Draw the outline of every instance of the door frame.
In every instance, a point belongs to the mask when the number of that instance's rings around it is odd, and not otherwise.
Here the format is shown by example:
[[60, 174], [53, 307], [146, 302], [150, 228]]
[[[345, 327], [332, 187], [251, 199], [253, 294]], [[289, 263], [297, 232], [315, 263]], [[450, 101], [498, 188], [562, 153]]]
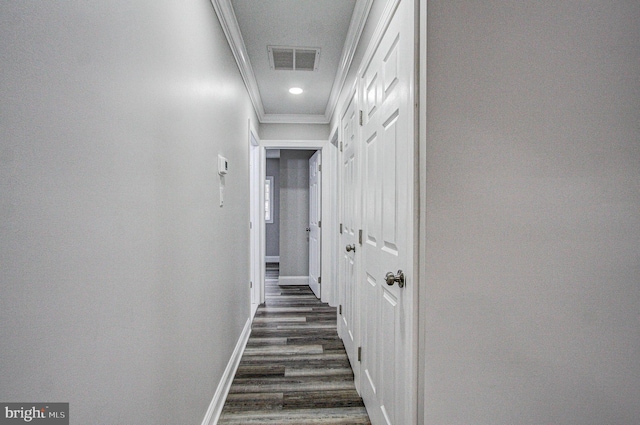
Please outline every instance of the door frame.
[[[321, 246], [321, 273], [322, 279], [321, 301], [327, 303], [332, 306], [336, 306], [336, 296], [337, 262], [333, 248], [337, 244], [336, 235], [338, 231], [337, 219], [334, 212], [334, 206], [337, 201], [335, 193], [331, 193], [331, 188], [335, 187], [337, 181], [336, 174], [338, 156], [336, 147], [331, 144], [329, 140], [260, 140], [260, 160], [261, 164], [260, 184], [264, 185], [266, 177], [266, 149], [301, 150], [316, 150], [320, 152], [322, 167], [321, 182], [321, 198], [322, 226], [320, 230]], [[262, 219], [262, 237], [261, 244], [263, 262], [266, 241], [264, 219]], [[264, 281], [261, 285], [264, 289]]]
[[264, 174], [264, 166], [261, 156], [260, 140], [258, 134], [250, 120], [249, 121], [249, 159], [253, 166], [250, 166], [249, 187], [250, 199], [250, 280], [251, 284], [250, 289], [250, 317], [253, 319], [258, 306], [265, 301], [264, 281], [265, 271], [264, 261], [259, 260], [264, 259], [265, 243], [264, 245], [265, 234], [264, 229], [265, 227], [264, 216], [260, 214], [260, 207], [264, 202], [264, 194], [262, 188], [264, 184], [264, 180], [260, 180], [260, 176]]
[[[427, 157], [426, 153], [427, 141], [427, 0], [417, 0], [416, 5], [418, 21], [418, 40], [416, 44], [416, 96], [419, 104], [416, 109], [417, 159], [415, 170], [418, 184], [416, 205], [418, 205], [419, 213], [416, 235], [418, 242], [415, 250], [416, 254], [416, 265], [415, 269], [416, 281], [425, 282], [427, 275], [426, 249], [427, 235], [426, 229], [427, 217], [427, 192], [427, 175], [426, 171]], [[429, 305], [426, 289], [418, 287], [416, 296], [418, 303], [416, 316], [418, 333], [417, 338], [418, 357], [417, 372], [418, 379], [417, 396], [417, 409], [418, 423], [425, 422], [428, 405], [425, 395], [427, 379], [426, 334], [426, 322], [425, 313]]]

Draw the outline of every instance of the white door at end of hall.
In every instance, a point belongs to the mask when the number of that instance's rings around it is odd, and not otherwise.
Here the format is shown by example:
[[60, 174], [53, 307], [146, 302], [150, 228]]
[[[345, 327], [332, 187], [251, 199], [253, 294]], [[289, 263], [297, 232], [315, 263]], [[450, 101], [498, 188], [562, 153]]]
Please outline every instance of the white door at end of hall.
[[321, 298], [321, 197], [321, 151], [316, 151], [309, 160], [309, 263], [309, 285], [316, 297]]
[[406, 425], [414, 422], [416, 393], [416, 363], [414, 351], [413, 272], [413, 175], [414, 153], [412, 92], [413, 68], [413, 25], [407, 25], [413, 21], [412, 0], [400, 0], [388, 27], [370, 60], [363, 69], [360, 80], [363, 113], [362, 139], [362, 226], [363, 230], [362, 269], [359, 279], [362, 313], [362, 333], [361, 380], [362, 396], [373, 425]]

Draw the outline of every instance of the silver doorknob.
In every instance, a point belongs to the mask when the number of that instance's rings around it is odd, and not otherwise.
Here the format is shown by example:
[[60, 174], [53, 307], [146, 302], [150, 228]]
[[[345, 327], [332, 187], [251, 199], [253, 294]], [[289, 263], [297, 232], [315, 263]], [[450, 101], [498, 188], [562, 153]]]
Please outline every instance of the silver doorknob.
[[347, 245], [346, 247], [346, 251], [348, 252], [353, 251], [355, 254], [356, 249], [355, 245]]
[[402, 270], [398, 270], [398, 272], [395, 276], [392, 272], [388, 272], [385, 277], [385, 282], [386, 280], [387, 285], [392, 286], [396, 281], [401, 289], [405, 286], [405, 276]]

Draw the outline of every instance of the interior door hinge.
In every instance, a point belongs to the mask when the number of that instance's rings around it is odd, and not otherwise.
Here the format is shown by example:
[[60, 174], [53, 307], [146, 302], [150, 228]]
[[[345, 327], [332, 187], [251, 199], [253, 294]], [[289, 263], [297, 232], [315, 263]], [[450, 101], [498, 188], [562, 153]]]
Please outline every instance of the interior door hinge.
[[321, 277], [318, 277], [318, 282], [320, 285], [321, 281]]
[[361, 109], [359, 112], [359, 125], [362, 126], [363, 126], [363, 112]]
[[253, 286], [252, 281], [250, 281], [250, 288], [254, 287]]
[[252, 229], [252, 222], [250, 222], [250, 229]]
[[359, 231], [359, 244], [362, 245], [363, 241], [363, 231], [361, 228]]
[[339, 305], [339, 314], [342, 315], [342, 305]]
[[318, 166], [318, 172], [321, 172], [322, 170], [322, 166], [320, 163]]
[[362, 356], [362, 347], [358, 347], [358, 362], [361, 362]]
[[344, 224], [340, 223], [340, 228], [339, 226], [340, 230], [340, 234], [344, 233], [343, 232], [343, 225]]
[[340, 142], [340, 152], [343, 152], [343, 142]]
[[321, 220], [319, 220], [318, 223], [318, 227], [321, 228]]

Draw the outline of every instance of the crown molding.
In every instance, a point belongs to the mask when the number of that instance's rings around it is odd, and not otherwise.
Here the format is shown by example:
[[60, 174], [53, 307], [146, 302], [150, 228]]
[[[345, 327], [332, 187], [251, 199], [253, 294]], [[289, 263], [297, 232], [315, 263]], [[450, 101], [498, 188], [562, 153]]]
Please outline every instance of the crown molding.
[[241, 74], [251, 100], [257, 115], [260, 122], [263, 122], [265, 115], [264, 109], [257, 83], [249, 58], [231, 2], [231, 0], [211, 0], [212, 4], [220, 22]]
[[372, 5], [373, 0], [357, 0], [354, 9], [342, 53], [341, 57], [325, 112], [325, 116], [329, 122], [336, 107], [338, 102], [340, 93], [344, 84], [350, 68], [361, 36]]
[[325, 115], [317, 114], [318, 115], [308, 114], [265, 114], [261, 120], [261, 123], [285, 123], [308, 124], [328, 124], [329, 122]]
[[372, 4], [373, 0], [356, 0], [340, 61], [324, 115], [292, 114], [266, 114], [256, 80], [235, 14], [230, 0], [211, 0], [212, 4], [220, 22], [237, 64], [260, 123], [305, 123], [324, 124], [329, 123], [336, 106], [341, 89], [345, 81]]

